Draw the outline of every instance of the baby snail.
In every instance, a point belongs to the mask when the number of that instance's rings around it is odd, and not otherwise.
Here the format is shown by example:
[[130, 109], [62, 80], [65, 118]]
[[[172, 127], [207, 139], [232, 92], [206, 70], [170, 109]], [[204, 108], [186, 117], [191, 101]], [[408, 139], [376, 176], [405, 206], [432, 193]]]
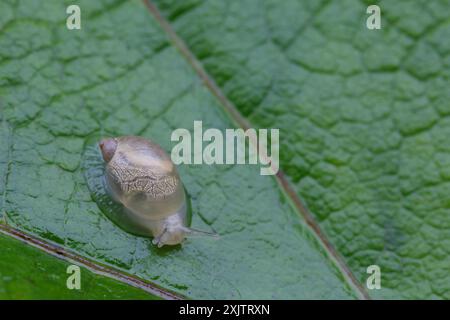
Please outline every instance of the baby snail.
[[157, 144], [141, 137], [133, 136], [114, 137], [101, 140], [99, 145], [105, 165], [105, 183], [107, 191], [114, 200], [122, 204], [126, 212], [123, 213], [132, 224], [138, 226], [147, 235], [154, 237], [153, 243], [159, 247], [166, 245], [175, 245], [183, 242], [187, 234], [198, 234], [215, 235], [210, 233], [196, 230], [187, 227], [187, 208], [185, 191], [176, 168], [167, 153]]

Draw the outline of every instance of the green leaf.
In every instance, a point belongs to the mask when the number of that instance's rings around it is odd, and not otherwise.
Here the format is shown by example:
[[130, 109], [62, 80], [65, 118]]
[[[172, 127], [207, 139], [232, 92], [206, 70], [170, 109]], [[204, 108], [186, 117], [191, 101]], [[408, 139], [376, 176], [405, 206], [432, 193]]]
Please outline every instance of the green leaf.
[[366, 9], [371, 1], [315, 1], [297, 0], [275, 1], [190, 1], [156, 0], [157, 4], [174, 29], [238, 110], [256, 127], [280, 127], [282, 167], [301, 198], [361, 283], [365, 284], [367, 267], [374, 264], [381, 266], [382, 289], [370, 291], [370, 296], [377, 298], [450, 298], [450, 118], [450, 1], [378, 1], [381, 11], [382, 29], [369, 31], [366, 27]]
[[68, 278], [73, 273], [67, 273], [67, 269], [71, 264], [53, 257], [33, 247], [26, 245], [19, 241], [0, 234], [0, 277], [0, 299], [157, 299], [159, 298], [144, 291], [103, 276], [99, 276], [84, 268], [80, 268], [80, 289], [68, 289], [66, 283]]
[[236, 126], [217, 99], [176, 47], [168, 39], [163, 30], [141, 1], [76, 1], [82, 11], [82, 30], [67, 30], [65, 22], [66, 1], [2, 1], [0, 5], [0, 90], [1, 116], [0, 144], [4, 150], [0, 155], [2, 202], [1, 212], [9, 226], [64, 247], [71, 252], [149, 281], [189, 298], [251, 298], [255, 299], [330, 298], [354, 298], [361, 295], [348, 276], [345, 269], [301, 217], [290, 199], [273, 176], [260, 176], [258, 166], [214, 166], [202, 165], [180, 166], [179, 170], [192, 203], [192, 226], [204, 230], [214, 230], [220, 234], [220, 240], [201, 238], [190, 239], [182, 246], [158, 249], [151, 244], [151, 239], [137, 237], [125, 232], [105, 217], [93, 200], [82, 172], [81, 159], [86, 149], [100, 136], [139, 135], [153, 139], [167, 150], [171, 149], [170, 134], [176, 128], [193, 129], [193, 120], [202, 120], [204, 128], [232, 128]]

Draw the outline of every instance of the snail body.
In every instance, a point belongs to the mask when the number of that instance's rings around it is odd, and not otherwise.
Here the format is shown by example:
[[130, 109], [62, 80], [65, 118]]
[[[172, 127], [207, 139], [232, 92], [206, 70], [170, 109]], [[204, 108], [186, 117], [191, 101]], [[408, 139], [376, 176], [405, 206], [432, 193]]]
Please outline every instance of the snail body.
[[102, 139], [99, 144], [105, 165], [104, 181], [108, 192], [113, 199], [124, 206], [129, 224], [138, 227], [140, 234], [154, 236], [153, 243], [160, 247], [164, 245], [175, 245], [181, 243], [192, 230], [186, 227], [187, 211], [185, 191], [176, 168], [167, 154], [159, 145], [141, 137], [129, 136]]

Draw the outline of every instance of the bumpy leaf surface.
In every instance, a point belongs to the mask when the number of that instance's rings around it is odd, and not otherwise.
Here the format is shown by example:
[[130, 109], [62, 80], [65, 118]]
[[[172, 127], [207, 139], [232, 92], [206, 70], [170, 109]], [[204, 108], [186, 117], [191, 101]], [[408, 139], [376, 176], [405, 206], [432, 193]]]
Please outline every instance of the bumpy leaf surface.
[[381, 30], [366, 29], [366, 8], [374, 1], [316, 1], [298, 0], [276, 1], [186, 1], [156, 0], [157, 4], [174, 29], [187, 44], [225, 94], [255, 127], [280, 127], [282, 166], [300, 196], [362, 284], [367, 280], [366, 267], [379, 264], [382, 274], [382, 289], [369, 292], [372, 297], [389, 298], [450, 298], [450, 19], [450, 4], [449, 0], [431, 1], [376, 1], [381, 9]]
[[[100, 136], [139, 135], [151, 138], [167, 150], [171, 149], [170, 134], [176, 127], [192, 130], [193, 120], [202, 120], [205, 128], [212, 127], [222, 129], [236, 127], [223, 107], [172, 43], [141, 1], [77, 1], [82, 13], [82, 30], [66, 29], [66, 7], [74, 1], [1, 1], [0, 6], [0, 142], [1, 207], [2, 220], [10, 226], [59, 245], [93, 261], [105, 264], [190, 298], [353, 298], [359, 295], [330, 254], [303, 220], [273, 177], [260, 175], [258, 166], [214, 166], [202, 165], [180, 166], [180, 173], [192, 203], [194, 228], [219, 232], [220, 240], [201, 238], [190, 239], [181, 247], [156, 249], [150, 239], [137, 237], [125, 232], [105, 217], [92, 199], [82, 172], [82, 157], [85, 150]], [[286, 113], [293, 106], [286, 91], [286, 101], [266, 114], [268, 126], [277, 114], [285, 113], [287, 129], [290, 122], [300, 120]], [[299, 141], [305, 138], [305, 131], [310, 137], [310, 148], [323, 148], [323, 141], [316, 137], [317, 127], [296, 126]], [[283, 160], [289, 173], [299, 168], [286, 161], [287, 152], [292, 153], [295, 165], [307, 149], [296, 155], [295, 149], [285, 148]], [[243, 99], [250, 101], [254, 96], [244, 93], [254, 84], [254, 94], [259, 95], [259, 83], [251, 78], [249, 83], [241, 82]], [[230, 12], [230, 20], [239, 23], [239, 15], [247, 14], [247, 7]], [[319, 160], [317, 170], [327, 172], [335, 167]], [[362, 222], [348, 219], [342, 226], [355, 226], [354, 232], [358, 231]], [[316, 193], [318, 207], [333, 193], [325, 195]], [[252, 62], [277, 67], [269, 54], [266, 61]], [[264, 78], [270, 69], [261, 68], [254, 76]], [[404, 76], [421, 89], [421, 83], [411, 76]], [[311, 186], [323, 190], [315, 179], [309, 178]], [[342, 154], [333, 161], [347, 163], [348, 159]], [[311, 94], [314, 100], [318, 93], [311, 84]], [[283, 130], [284, 139], [295, 139]], [[357, 174], [343, 175], [344, 182]], [[230, 60], [223, 68], [236, 67]], [[214, 49], [213, 43], [203, 43], [210, 49]], [[299, 86], [286, 85], [295, 92]], [[258, 107], [254, 113], [262, 114], [264, 110]], [[348, 71], [352, 61], [342, 67]], [[355, 158], [365, 154], [354, 151]], [[344, 125], [344, 133], [351, 128]], [[242, 72], [253, 72], [243, 67]], [[336, 154], [328, 150], [327, 155]], [[303, 111], [296, 107], [291, 110]]]

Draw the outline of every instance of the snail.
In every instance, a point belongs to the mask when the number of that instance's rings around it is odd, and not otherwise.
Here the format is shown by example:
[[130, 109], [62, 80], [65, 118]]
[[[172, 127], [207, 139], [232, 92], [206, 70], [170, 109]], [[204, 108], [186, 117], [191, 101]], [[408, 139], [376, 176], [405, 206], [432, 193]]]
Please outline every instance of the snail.
[[196, 234], [215, 235], [210, 233], [192, 229], [187, 227], [187, 210], [185, 190], [175, 166], [166, 152], [157, 144], [150, 140], [135, 136], [124, 136], [120, 137], [103, 139], [98, 143], [105, 164], [104, 181], [108, 194], [116, 201], [123, 205], [128, 224], [139, 230], [139, 234], [153, 236], [153, 243], [159, 247], [166, 245], [175, 245], [183, 242], [187, 234]]

